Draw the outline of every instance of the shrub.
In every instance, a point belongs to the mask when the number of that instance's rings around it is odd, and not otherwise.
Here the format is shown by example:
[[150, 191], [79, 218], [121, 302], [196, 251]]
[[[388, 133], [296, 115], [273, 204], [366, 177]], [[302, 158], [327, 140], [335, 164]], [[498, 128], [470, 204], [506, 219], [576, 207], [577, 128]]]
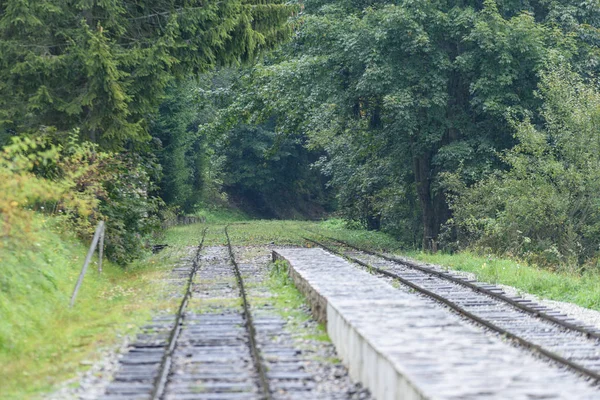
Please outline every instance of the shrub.
[[65, 187], [38, 176], [33, 173], [34, 168], [47, 165], [56, 161], [59, 156], [59, 148], [45, 145], [42, 140], [35, 140], [27, 138], [14, 138], [11, 144], [4, 147], [0, 153], [0, 234], [2, 238], [2, 243], [6, 244], [8, 239], [15, 236], [28, 239], [31, 228], [31, 222], [32, 214], [30, 210], [31, 206], [37, 202], [43, 202], [56, 201], [62, 197], [65, 191]]
[[60, 144], [51, 144], [47, 136], [34, 139], [23, 137], [13, 138], [12, 144], [5, 146], [0, 156], [0, 226], [4, 243], [8, 243], [9, 239], [31, 240], [30, 223], [35, 211], [61, 216], [63, 228], [72, 232], [85, 239], [90, 238], [98, 221], [106, 220], [106, 256], [121, 264], [126, 264], [143, 253], [147, 247], [147, 242], [151, 234], [161, 226], [157, 213], [162, 201], [149, 194], [154, 190], [150, 174], [154, 164], [139, 157], [99, 151], [97, 145], [87, 142], [79, 143], [76, 134], [71, 134]]
[[462, 244], [523, 257], [529, 261], [542, 265], [577, 265], [596, 263], [600, 241], [600, 92], [592, 85], [584, 83], [577, 75], [564, 68], [557, 68], [546, 73], [542, 78], [538, 94], [544, 100], [542, 124], [536, 125], [529, 121], [516, 123], [516, 137], [520, 143], [501, 156], [508, 166], [506, 171], [498, 172], [470, 187], [462, 186], [455, 175], [446, 175], [446, 183], [453, 187], [455, 195], [450, 198], [454, 216], [453, 223], [458, 229]]
[[145, 251], [149, 250], [149, 241], [153, 233], [161, 229], [161, 221], [158, 215], [159, 209], [164, 203], [159, 198], [151, 195], [154, 189], [149, 170], [151, 166], [140, 157], [122, 154], [113, 156], [112, 163], [108, 169], [110, 178], [102, 183], [108, 194], [100, 203], [100, 212], [107, 221], [106, 248], [107, 254], [114, 261], [120, 264], [125, 264], [141, 256]]

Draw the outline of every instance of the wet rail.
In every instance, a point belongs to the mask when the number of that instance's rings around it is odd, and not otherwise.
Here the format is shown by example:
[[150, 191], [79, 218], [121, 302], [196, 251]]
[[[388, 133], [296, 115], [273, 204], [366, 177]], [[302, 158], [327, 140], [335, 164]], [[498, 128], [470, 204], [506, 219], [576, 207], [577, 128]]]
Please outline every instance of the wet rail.
[[228, 231], [228, 226], [226, 226], [224, 231], [227, 239], [227, 244], [230, 260], [233, 266], [241, 297], [244, 313], [246, 328], [249, 335], [249, 340], [252, 356], [257, 373], [258, 372], [264, 400], [271, 400], [271, 392], [266, 374], [266, 370], [257, 345], [256, 332], [245, 288], [243, 279], [237, 262], [236, 261]]
[[[322, 235], [311, 231], [312, 234], [317, 234], [324, 238], [320, 241], [308, 237], [304, 239], [332, 253], [336, 254], [364, 267], [375, 273], [397, 281], [447, 306], [464, 317], [493, 331], [513, 340], [517, 343], [596, 382], [600, 382], [600, 344], [598, 331], [570, 319], [564, 315], [522, 298], [508, 296], [501, 288], [491, 285], [475, 282], [441, 270], [423, 266], [408, 261], [360, 248], [344, 241]], [[321, 241], [330, 242], [326, 244]]]

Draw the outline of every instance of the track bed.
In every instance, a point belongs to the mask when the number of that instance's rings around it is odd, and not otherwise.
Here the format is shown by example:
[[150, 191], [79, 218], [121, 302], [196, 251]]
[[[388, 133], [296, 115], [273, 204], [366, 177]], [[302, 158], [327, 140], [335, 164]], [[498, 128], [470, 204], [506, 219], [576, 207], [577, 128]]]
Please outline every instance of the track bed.
[[351, 380], [346, 369], [335, 359], [336, 353], [331, 343], [309, 338], [320, 334], [318, 324], [309, 318], [308, 307], [302, 311], [307, 315], [299, 332], [296, 322], [273, 300], [277, 295], [268, 284], [271, 249], [265, 247], [239, 248], [230, 242], [226, 232], [221, 232], [228, 246], [201, 246], [195, 250], [189, 249], [190, 256], [180, 262], [172, 271], [170, 283], [184, 293], [178, 315], [159, 315], [142, 332], [123, 357], [113, 382], [108, 386], [102, 400], [173, 399], [187, 400], [228, 399], [371, 399], [369, 392]]

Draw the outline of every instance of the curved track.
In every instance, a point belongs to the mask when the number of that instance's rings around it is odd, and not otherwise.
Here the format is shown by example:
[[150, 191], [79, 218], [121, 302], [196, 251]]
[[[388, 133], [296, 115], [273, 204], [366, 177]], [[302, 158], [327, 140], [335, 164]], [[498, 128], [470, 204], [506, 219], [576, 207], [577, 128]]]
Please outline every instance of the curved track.
[[505, 336], [553, 361], [569, 368], [595, 381], [600, 383], [600, 335], [597, 330], [586, 327], [560, 314], [527, 300], [507, 296], [501, 288], [471, 281], [438, 269], [422, 266], [409, 261], [363, 249], [340, 240], [318, 234], [326, 240], [337, 244], [326, 244], [308, 237], [303, 238], [328, 251], [341, 256], [366, 268], [375, 273], [395, 280], [449, 307], [461, 315], [493, 331]]

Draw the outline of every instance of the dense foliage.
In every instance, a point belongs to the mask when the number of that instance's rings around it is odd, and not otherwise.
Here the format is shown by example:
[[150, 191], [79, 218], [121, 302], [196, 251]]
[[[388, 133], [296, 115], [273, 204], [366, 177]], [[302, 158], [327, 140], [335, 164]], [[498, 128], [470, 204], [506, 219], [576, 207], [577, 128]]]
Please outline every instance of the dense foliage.
[[288, 36], [290, 28], [286, 21], [294, 8], [279, 1], [226, 0], [222, 1], [172, 0], [133, 1], [0, 0], [0, 144], [7, 147], [0, 168], [1, 186], [0, 212], [6, 237], [20, 230], [12, 226], [27, 221], [30, 208], [48, 211], [47, 206], [36, 203], [55, 201], [51, 211], [69, 214], [64, 223], [74, 226], [81, 237], [89, 237], [96, 220], [107, 220], [107, 255], [123, 264], [143, 253], [150, 234], [160, 226], [158, 192], [179, 210], [189, 211], [200, 200], [203, 187], [203, 159], [192, 154], [201, 152], [201, 139], [190, 137], [196, 112], [191, 110], [187, 95], [180, 99], [165, 92], [196, 75], [222, 65], [239, 65], [250, 61]]
[[452, 214], [447, 201], [448, 190], [442, 177], [452, 171], [466, 188], [496, 171], [510, 167], [498, 153], [517, 144], [520, 138], [514, 136], [514, 122], [527, 120], [533, 127], [544, 121], [544, 98], [535, 95], [541, 76], [554, 65], [569, 65], [585, 78], [593, 77], [598, 67], [598, 7], [576, 2], [466, 2], [417, 0], [384, 2], [336, 0], [307, 2], [294, 40], [254, 69], [245, 90], [240, 93], [233, 109], [247, 121], [256, 124], [276, 118], [276, 132], [293, 135], [303, 135], [311, 148], [324, 150], [326, 155], [318, 165], [334, 187], [342, 215], [371, 229], [384, 229], [404, 238], [405, 242], [431, 249], [455, 241], [455, 232], [447, 223]]
[[206, 189], [206, 153], [203, 139], [197, 131], [201, 116], [199, 112], [199, 92], [194, 82], [187, 81], [170, 87], [165, 98], [160, 106], [157, 114], [152, 120], [150, 131], [154, 139], [155, 150], [162, 169], [162, 176], [159, 184], [161, 197], [171, 206], [185, 212], [192, 212], [196, 206], [203, 200]]
[[[262, 2], [252, 0], [200, 1], [156, 0], [145, 2], [0, 0], [0, 143], [9, 144], [11, 135], [47, 136], [63, 155], [69, 132], [76, 128], [80, 138], [99, 143], [80, 163], [92, 165], [89, 180], [97, 183], [85, 187], [96, 203], [82, 219], [107, 218], [116, 232], [113, 253], [124, 259], [156, 225], [157, 195], [175, 212], [190, 212], [220, 204], [233, 204], [262, 217], [316, 217], [331, 209], [354, 225], [392, 233], [407, 245], [427, 249], [473, 247], [527, 258], [539, 264], [581, 264], [594, 262], [598, 255], [599, 212], [596, 155], [597, 74], [600, 68], [600, 5], [579, 0], [539, 1], [365, 0], [311, 0], [301, 4], [290, 25], [286, 22], [293, 8], [277, 0]], [[59, 179], [50, 167], [27, 170], [32, 179]], [[111, 150], [109, 163], [94, 158], [100, 149]], [[11, 215], [12, 199], [0, 204], [2, 214]], [[293, 28], [291, 40], [280, 45]]]
[[324, 210], [331, 207], [329, 194], [325, 187], [325, 180], [318, 169], [311, 167], [323, 153], [306, 148], [302, 135], [280, 135], [275, 132], [275, 118], [256, 124], [243, 122], [237, 109], [232, 106], [247, 83], [245, 78], [248, 70], [222, 69], [216, 72], [202, 75], [200, 79], [187, 81], [171, 88], [166, 101], [162, 104], [150, 131], [157, 140], [159, 159], [163, 169], [163, 178], [160, 185], [162, 198], [169, 204], [190, 213], [198, 208], [233, 205], [252, 215], [269, 218], [317, 217], [323, 215]]
[[242, 62], [251, 58], [262, 49], [267, 49], [282, 39], [288, 29], [285, 22], [290, 12], [289, 8], [276, 0], [256, 3], [244, 0], [206, 1], [157, 0], [147, 1], [68, 1], [2, 0], [0, 6], [0, 128], [4, 135], [38, 130], [40, 126], [53, 126], [62, 131], [80, 127], [82, 136], [109, 148], [118, 149], [128, 143], [142, 143], [149, 140], [147, 116], [154, 112], [166, 87], [173, 78], [204, 71], [218, 65]]
[[[519, 144], [501, 155], [508, 166], [507, 170], [497, 172], [470, 187], [463, 187], [459, 180], [452, 203], [455, 223], [460, 231], [459, 239], [499, 252], [513, 254], [542, 265], [565, 265], [570, 266], [597, 261], [600, 237], [600, 91], [584, 82], [569, 70], [559, 69], [544, 74], [540, 88], [540, 97], [545, 102], [541, 113], [543, 120], [537, 127], [528, 120], [516, 124], [516, 134]], [[450, 184], [456, 176], [448, 175]]]
[[240, 125], [230, 130], [216, 143], [215, 152], [218, 157], [215, 161], [223, 184], [223, 189], [238, 206], [252, 214], [269, 218], [319, 218], [330, 206], [330, 199], [325, 187], [325, 180], [311, 165], [318, 160], [319, 153], [307, 150], [301, 141], [293, 137], [280, 137], [274, 132], [272, 122], [256, 126]]

